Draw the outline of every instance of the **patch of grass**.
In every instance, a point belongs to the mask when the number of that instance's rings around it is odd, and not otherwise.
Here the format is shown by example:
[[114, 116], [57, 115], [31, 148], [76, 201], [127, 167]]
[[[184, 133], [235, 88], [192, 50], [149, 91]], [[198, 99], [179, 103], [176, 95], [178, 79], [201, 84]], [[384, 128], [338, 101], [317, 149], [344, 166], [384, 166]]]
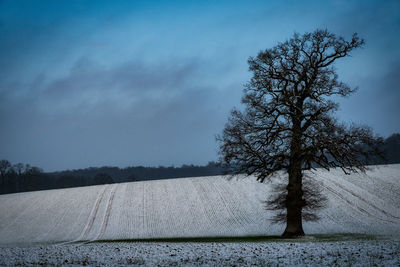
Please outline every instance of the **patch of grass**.
[[286, 239], [279, 236], [254, 236], [232, 237], [194, 237], [172, 238], [134, 239], [103, 240], [97, 240], [89, 243], [115, 242], [168, 242], [172, 243], [187, 242], [210, 243], [211, 242], [232, 242], [236, 243], [241, 242], [333, 242], [346, 241], [375, 240], [379, 238], [374, 235], [362, 234], [344, 233], [342, 234], [326, 234], [308, 235], [300, 238]]
[[93, 241], [93, 243], [102, 242], [174, 242], [172, 243], [179, 242], [202, 242], [206, 243], [213, 242], [257, 242], [276, 241], [281, 240], [280, 236], [246, 236], [244, 237], [193, 237], [171, 238], [160, 238], [138, 239], [130, 239], [108, 240], [99, 240]]
[[384, 237], [370, 234], [350, 233], [338, 233], [336, 234], [319, 234], [313, 235], [311, 236], [315, 238], [315, 241], [324, 242], [346, 241], [359, 241], [366, 240], [364, 241], [381, 239]]

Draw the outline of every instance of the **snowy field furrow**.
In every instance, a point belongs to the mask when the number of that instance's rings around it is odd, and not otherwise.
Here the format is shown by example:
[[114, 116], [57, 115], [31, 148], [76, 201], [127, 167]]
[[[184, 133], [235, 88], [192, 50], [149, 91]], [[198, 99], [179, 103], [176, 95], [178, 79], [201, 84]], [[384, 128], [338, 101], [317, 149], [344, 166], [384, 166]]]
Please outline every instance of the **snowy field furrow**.
[[[272, 224], [270, 220], [274, 213], [265, 210], [263, 201], [267, 200], [271, 189], [271, 183], [258, 183], [254, 177], [228, 179], [221, 176], [216, 176], [127, 183], [2, 195], [0, 197], [0, 245], [64, 243], [79, 241], [170, 238], [280, 235], [283, 231], [284, 225]], [[367, 173], [347, 175], [336, 169], [329, 172], [322, 170], [306, 173], [321, 187], [322, 191], [328, 198], [327, 207], [319, 213], [321, 221], [304, 223], [304, 229], [308, 234], [351, 233], [361, 233], [391, 235], [400, 232], [400, 164], [371, 167]]]
[[381, 197], [380, 194], [374, 193], [370, 190], [366, 190], [353, 184], [349, 181], [343, 180], [339, 182], [334, 180], [334, 176], [333, 178], [332, 175], [328, 175], [323, 178], [324, 182], [330, 183], [338, 192], [342, 192], [343, 195], [347, 195], [347, 199], [351, 199], [351, 202], [361, 209], [365, 209], [365, 212], [372, 216], [376, 215], [383, 220], [386, 218], [391, 219], [391, 221], [395, 221], [400, 218], [397, 214], [398, 208], [390, 205], [390, 203], [386, 203]]

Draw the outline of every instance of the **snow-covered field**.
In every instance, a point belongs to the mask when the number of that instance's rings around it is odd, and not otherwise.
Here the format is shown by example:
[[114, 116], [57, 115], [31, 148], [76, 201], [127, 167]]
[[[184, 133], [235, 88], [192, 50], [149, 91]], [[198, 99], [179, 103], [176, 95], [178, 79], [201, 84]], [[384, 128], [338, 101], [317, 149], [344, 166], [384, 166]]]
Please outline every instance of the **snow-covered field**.
[[[365, 174], [344, 175], [340, 170], [326, 171], [321, 170], [308, 174], [322, 189], [328, 200], [327, 208], [320, 213], [322, 219], [318, 222], [303, 224], [307, 234], [323, 234], [354, 233], [378, 235], [378, 239], [350, 238], [343, 240], [316, 240], [317, 236], [301, 242], [288, 241], [280, 242], [264, 239], [261, 243], [251, 239], [222, 242], [158, 242], [105, 242], [112, 240], [143, 239], [186, 238], [227, 237], [268, 236], [281, 234], [284, 226], [272, 224], [269, 219], [273, 215], [264, 209], [263, 201], [267, 199], [272, 185], [256, 183], [254, 177], [229, 180], [219, 176], [128, 183], [4, 195], [0, 196], [0, 266], [75, 265], [108, 265], [119, 266], [130, 265], [165, 266], [184, 265], [188, 266], [199, 265], [222, 266], [278, 265], [363, 266], [400, 266], [400, 164], [374, 167]], [[100, 240], [104, 242], [87, 243]]]
[[[284, 225], [271, 224], [269, 219], [273, 215], [265, 210], [262, 202], [267, 198], [271, 187], [269, 183], [261, 184], [256, 182], [254, 177], [229, 181], [222, 176], [138, 182], [22, 193], [5, 195], [0, 196], [0, 246], [10, 246], [73, 242], [78, 241], [111, 240], [166, 238], [236, 236], [261, 236], [282, 234]], [[326, 171], [320, 170], [310, 176], [320, 184], [328, 198], [328, 207], [320, 213], [322, 220], [315, 223], [304, 223], [304, 229], [307, 234], [330, 233], [363, 233], [385, 235], [400, 234], [400, 164], [374, 167], [365, 174], [344, 175], [340, 170]]]
[[150, 243], [146, 242], [114, 243], [91, 243], [84, 245], [71, 244], [59, 246], [43, 246], [24, 248], [1, 248], [0, 266], [59, 266], [66, 265], [83, 266], [87, 265], [94, 266], [132, 266], [256, 266], [400, 266], [400, 242], [391, 240], [379, 241], [370, 241], [322, 242], [249, 242], [240, 243], [222, 242], [200, 243], [196, 242], [180, 243], [168, 243], [162, 242]]

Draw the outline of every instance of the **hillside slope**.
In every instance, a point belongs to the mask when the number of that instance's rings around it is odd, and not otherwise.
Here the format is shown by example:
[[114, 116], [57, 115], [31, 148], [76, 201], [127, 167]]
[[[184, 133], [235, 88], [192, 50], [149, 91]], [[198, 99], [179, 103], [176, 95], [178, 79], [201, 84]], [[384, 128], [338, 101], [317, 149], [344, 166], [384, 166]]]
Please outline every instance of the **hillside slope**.
[[[270, 183], [260, 184], [252, 177], [228, 180], [221, 176], [190, 178], [127, 183], [22, 193], [0, 196], [0, 245], [46, 243], [94, 240], [133, 239], [195, 237], [274, 235], [282, 233], [284, 225], [271, 224], [270, 219], [272, 214], [264, 209], [262, 201], [266, 200], [270, 191]], [[327, 171], [321, 170], [309, 175], [319, 184], [328, 198], [328, 206], [320, 214], [322, 220], [315, 223], [304, 223], [304, 229], [307, 234], [324, 233], [350, 233], [392, 234], [400, 232], [400, 164], [373, 167], [365, 174], [344, 175], [340, 170]]]

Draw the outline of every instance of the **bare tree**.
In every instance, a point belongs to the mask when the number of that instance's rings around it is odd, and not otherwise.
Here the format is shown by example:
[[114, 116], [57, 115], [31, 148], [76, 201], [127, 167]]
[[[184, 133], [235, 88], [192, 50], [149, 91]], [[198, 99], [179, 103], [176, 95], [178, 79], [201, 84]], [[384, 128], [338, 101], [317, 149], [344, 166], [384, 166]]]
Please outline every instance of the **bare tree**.
[[374, 136], [371, 129], [365, 126], [347, 125], [338, 122], [333, 116], [339, 105], [328, 98], [337, 95], [345, 97], [356, 91], [340, 81], [333, 65], [339, 59], [348, 56], [352, 50], [363, 46], [364, 41], [355, 34], [348, 41], [325, 30], [317, 30], [303, 35], [296, 34], [290, 39], [272, 48], [261, 52], [254, 58], [248, 58], [249, 69], [254, 75], [245, 87], [242, 102], [245, 106], [245, 111], [233, 110], [221, 136], [216, 137], [220, 144], [220, 161], [230, 167], [230, 172], [234, 174], [244, 173], [248, 175], [255, 175], [259, 181], [270, 180], [271, 176], [280, 170], [287, 171], [288, 180], [284, 196], [280, 195], [271, 203], [278, 210], [284, 207], [286, 212], [277, 216], [286, 218], [286, 228], [282, 237], [292, 237], [304, 235], [302, 219], [312, 218], [309, 207], [318, 207], [319, 198], [312, 191], [308, 200], [303, 184], [303, 171], [319, 167], [327, 169], [339, 167], [347, 174], [351, 172], [364, 171], [366, 164], [371, 161], [370, 155], [378, 153], [378, 148], [382, 140]]
[[14, 164], [14, 168], [18, 176], [21, 176], [23, 174], [24, 168], [24, 164], [20, 163], [16, 163], [18, 164]]
[[0, 160], [0, 174], [2, 181], [2, 186], [6, 185], [5, 184], [5, 180], [8, 173], [12, 167], [11, 163], [7, 160]]

